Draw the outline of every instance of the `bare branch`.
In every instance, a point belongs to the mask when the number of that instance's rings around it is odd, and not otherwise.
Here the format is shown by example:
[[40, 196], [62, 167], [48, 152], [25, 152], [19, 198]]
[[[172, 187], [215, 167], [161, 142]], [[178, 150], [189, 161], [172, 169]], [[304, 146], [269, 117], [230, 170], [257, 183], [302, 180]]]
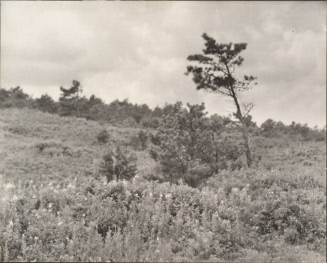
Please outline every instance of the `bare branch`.
[[255, 104], [251, 102], [249, 103], [243, 103], [243, 106], [245, 110], [245, 112], [243, 116], [244, 117], [246, 117], [255, 105]]

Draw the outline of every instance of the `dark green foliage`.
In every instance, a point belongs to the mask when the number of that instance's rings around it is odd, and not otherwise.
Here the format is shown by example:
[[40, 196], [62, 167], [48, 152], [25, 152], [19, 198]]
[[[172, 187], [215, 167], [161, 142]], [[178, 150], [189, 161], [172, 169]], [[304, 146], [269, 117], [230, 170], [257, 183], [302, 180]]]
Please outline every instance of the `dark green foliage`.
[[60, 89], [62, 93], [59, 99], [59, 112], [60, 116], [75, 116], [80, 117], [81, 115], [81, 105], [80, 97], [82, 93], [82, 88], [79, 81], [73, 80], [73, 84], [72, 84], [71, 88], [67, 89], [60, 87]]
[[35, 99], [35, 108], [44, 112], [55, 113], [57, 113], [58, 109], [58, 107], [57, 105], [51, 97], [46, 94], [47, 95], [43, 95], [39, 98]]
[[279, 137], [284, 134], [287, 134], [293, 137], [307, 141], [309, 140], [316, 141], [322, 141], [326, 140], [326, 131], [325, 127], [319, 130], [317, 126], [316, 126], [312, 129], [307, 126], [307, 124], [301, 125], [303, 124], [292, 122], [292, 124], [288, 125], [283, 124], [281, 121], [277, 122], [271, 119], [267, 119], [261, 126], [261, 135], [262, 135], [269, 138]]
[[107, 130], [105, 129], [101, 131], [97, 136], [97, 142], [101, 144], [105, 144], [108, 143], [109, 139], [109, 134]]
[[137, 135], [132, 137], [130, 145], [135, 149], [133, 150], [140, 151], [144, 151], [147, 147], [148, 136], [147, 133], [142, 130], [138, 132]]
[[111, 151], [106, 154], [102, 157], [102, 162], [100, 166], [100, 174], [105, 175], [108, 181], [117, 180], [129, 180], [133, 178], [137, 173], [136, 160], [136, 156], [122, 152], [121, 148], [117, 148], [115, 151]]
[[[117, 172], [115, 168], [114, 159], [114, 155], [111, 153], [106, 153], [102, 158], [102, 162], [100, 166], [100, 174], [106, 176], [107, 180], [107, 181], [111, 181], [115, 179], [117, 178], [116, 173]], [[116, 178], [115, 177], [116, 175]]]
[[162, 118], [162, 124], [157, 128], [157, 133], [151, 135], [151, 141], [155, 146], [150, 153], [154, 159], [159, 159], [162, 166], [163, 173], [167, 175], [167, 179], [172, 182], [176, 182], [181, 178], [190, 185], [197, 186], [204, 180], [213, 175], [219, 173], [220, 170], [227, 169], [230, 164], [234, 162], [240, 157], [242, 153], [236, 140], [232, 141], [223, 133], [226, 129], [225, 125], [230, 121], [217, 115], [211, 116], [209, 119], [206, 115], [204, 104], [200, 105], [193, 105], [187, 104], [187, 109], [182, 108], [182, 103], [179, 102], [174, 105], [166, 105], [164, 111], [165, 112]]
[[11, 108], [9, 107], [23, 108], [27, 107], [28, 108], [32, 108], [33, 106], [33, 101], [28, 94], [24, 93], [20, 86], [15, 87], [17, 88], [11, 88], [10, 90], [6, 90], [2, 88], [0, 90], [0, 108]]

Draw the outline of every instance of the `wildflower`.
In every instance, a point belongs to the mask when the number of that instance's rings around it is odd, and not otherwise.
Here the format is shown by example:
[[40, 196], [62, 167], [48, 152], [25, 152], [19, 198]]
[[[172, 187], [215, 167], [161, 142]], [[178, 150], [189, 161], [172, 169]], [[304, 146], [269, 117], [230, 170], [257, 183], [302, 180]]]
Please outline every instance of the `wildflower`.
[[48, 208], [51, 208], [52, 207], [52, 203], [49, 203]]
[[58, 225], [59, 226], [63, 224], [63, 222], [62, 221], [58, 222], [57, 226]]
[[6, 190], [11, 189], [16, 187], [11, 183], [9, 183], [5, 185], [5, 188]]
[[39, 239], [36, 235], [34, 238], [34, 240], [38, 240]]

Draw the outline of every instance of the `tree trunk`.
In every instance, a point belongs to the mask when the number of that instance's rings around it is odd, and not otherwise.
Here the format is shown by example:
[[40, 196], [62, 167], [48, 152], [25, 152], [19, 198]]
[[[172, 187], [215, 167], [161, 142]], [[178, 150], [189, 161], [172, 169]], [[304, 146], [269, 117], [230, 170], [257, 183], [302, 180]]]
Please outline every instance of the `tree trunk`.
[[247, 158], [247, 163], [248, 167], [251, 167], [253, 160], [251, 150], [249, 144], [249, 138], [248, 129], [245, 123], [242, 123], [242, 131], [244, 142], [246, 158]]

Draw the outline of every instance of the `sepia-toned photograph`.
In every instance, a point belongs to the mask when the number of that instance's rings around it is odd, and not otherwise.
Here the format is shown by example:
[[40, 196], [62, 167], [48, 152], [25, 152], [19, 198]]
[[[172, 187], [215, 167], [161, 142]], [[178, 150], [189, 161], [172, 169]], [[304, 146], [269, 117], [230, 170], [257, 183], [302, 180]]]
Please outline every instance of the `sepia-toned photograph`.
[[0, 79], [0, 262], [196, 262], [241, 263], [326, 263], [326, 25], [327, 1], [0, 1], [1, 14]]

